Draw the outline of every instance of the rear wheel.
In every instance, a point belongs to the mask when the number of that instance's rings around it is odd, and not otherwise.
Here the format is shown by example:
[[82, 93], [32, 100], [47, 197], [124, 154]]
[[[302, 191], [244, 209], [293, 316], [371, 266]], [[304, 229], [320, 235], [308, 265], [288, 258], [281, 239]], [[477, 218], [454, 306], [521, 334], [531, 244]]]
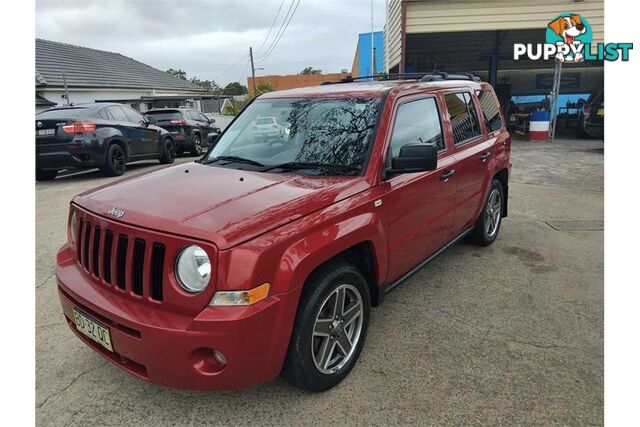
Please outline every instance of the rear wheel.
[[500, 228], [502, 217], [504, 198], [503, 189], [501, 184], [498, 180], [494, 179], [491, 184], [486, 202], [470, 236], [470, 241], [480, 246], [488, 246], [496, 240]]
[[124, 150], [119, 144], [113, 144], [109, 146], [104, 166], [101, 169], [106, 176], [120, 176], [125, 172], [126, 168], [126, 154]]
[[332, 262], [316, 271], [309, 279], [302, 294], [294, 328], [283, 373], [294, 385], [309, 391], [324, 391], [336, 385], [346, 377], [355, 364], [364, 345], [368, 324], [370, 305], [370, 297], [366, 281], [358, 269], [346, 262]]
[[194, 138], [193, 148], [191, 150], [191, 154], [196, 155], [201, 155], [202, 153], [202, 143], [201, 139], [199, 135], [196, 135]]
[[46, 170], [36, 169], [36, 181], [44, 181], [53, 180], [57, 176], [58, 172], [57, 170]]
[[169, 164], [174, 163], [176, 157], [175, 146], [174, 141], [170, 138], [165, 138], [162, 154], [159, 161], [163, 164]]

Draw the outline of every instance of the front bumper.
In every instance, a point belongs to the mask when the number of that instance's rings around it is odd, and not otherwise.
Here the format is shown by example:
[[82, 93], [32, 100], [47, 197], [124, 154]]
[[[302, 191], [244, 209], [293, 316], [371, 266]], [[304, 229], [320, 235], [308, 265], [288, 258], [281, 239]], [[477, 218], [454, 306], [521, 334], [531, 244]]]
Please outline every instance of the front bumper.
[[[65, 245], [58, 254], [56, 273], [60, 299], [65, 317], [71, 329], [86, 344], [116, 365], [139, 378], [165, 386], [195, 390], [225, 390], [241, 388], [269, 381], [280, 373], [286, 353], [300, 290], [282, 295], [270, 297], [250, 307], [208, 307], [195, 316], [171, 312], [121, 298], [111, 290], [92, 283], [74, 260], [70, 249]], [[78, 331], [75, 326], [73, 312], [74, 307], [109, 328], [114, 352], [107, 350]], [[228, 363], [223, 367], [213, 356], [213, 349], [221, 352]]]

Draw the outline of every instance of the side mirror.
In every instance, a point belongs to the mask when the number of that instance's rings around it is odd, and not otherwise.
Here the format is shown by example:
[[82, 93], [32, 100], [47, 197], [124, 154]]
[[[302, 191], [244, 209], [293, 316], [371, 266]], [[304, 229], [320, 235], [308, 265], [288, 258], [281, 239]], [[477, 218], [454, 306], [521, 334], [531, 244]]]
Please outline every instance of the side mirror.
[[386, 171], [390, 173], [411, 173], [435, 170], [437, 167], [437, 148], [435, 144], [415, 143], [417, 144], [406, 144], [400, 148], [399, 157], [392, 157], [392, 169]]
[[215, 123], [215, 119], [211, 118], [208, 118], [208, 121], [211, 125], [211, 123]]
[[150, 115], [146, 115], [145, 117], [144, 115], [145, 121], [149, 124], [155, 124], [157, 123], [157, 119], [154, 117]]

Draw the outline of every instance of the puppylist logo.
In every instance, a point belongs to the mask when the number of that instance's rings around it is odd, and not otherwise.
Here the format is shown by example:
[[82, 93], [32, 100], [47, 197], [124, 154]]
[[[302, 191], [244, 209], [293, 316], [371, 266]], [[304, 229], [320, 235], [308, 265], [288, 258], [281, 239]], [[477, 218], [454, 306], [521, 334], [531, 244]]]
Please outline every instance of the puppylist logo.
[[629, 61], [629, 51], [633, 49], [633, 43], [599, 43], [592, 47], [592, 32], [590, 24], [585, 17], [575, 13], [565, 13], [557, 16], [548, 23], [546, 31], [546, 43], [530, 44], [514, 43], [514, 60], [518, 60], [523, 57], [533, 60], [548, 60], [554, 58], [561, 62], [604, 61], [614, 61], [618, 60]]

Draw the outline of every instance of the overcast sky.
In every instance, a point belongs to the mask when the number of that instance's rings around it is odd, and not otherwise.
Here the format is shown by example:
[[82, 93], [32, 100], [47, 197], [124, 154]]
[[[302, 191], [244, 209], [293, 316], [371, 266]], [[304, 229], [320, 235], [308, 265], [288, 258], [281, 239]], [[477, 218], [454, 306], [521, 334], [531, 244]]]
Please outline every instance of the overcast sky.
[[[40, 38], [120, 53], [162, 70], [179, 67], [187, 72], [189, 77], [196, 76], [201, 79], [214, 79], [222, 86], [231, 81], [239, 81], [245, 84], [250, 71], [248, 64], [248, 48], [253, 45], [257, 62], [256, 67], [264, 67], [255, 74], [294, 74], [309, 65], [327, 72], [339, 72], [342, 68], [351, 69], [357, 42], [358, 33], [369, 32], [371, 27], [371, 0], [301, 0], [290, 23], [278, 43], [269, 55], [265, 57], [288, 11], [293, 12], [298, 0], [95, 0], [36, 0], [36, 36]], [[381, 30], [384, 24], [385, 0], [374, 0], [374, 30]], [[269, 38], [265, 40], [281, 6], [280, 12]]]

